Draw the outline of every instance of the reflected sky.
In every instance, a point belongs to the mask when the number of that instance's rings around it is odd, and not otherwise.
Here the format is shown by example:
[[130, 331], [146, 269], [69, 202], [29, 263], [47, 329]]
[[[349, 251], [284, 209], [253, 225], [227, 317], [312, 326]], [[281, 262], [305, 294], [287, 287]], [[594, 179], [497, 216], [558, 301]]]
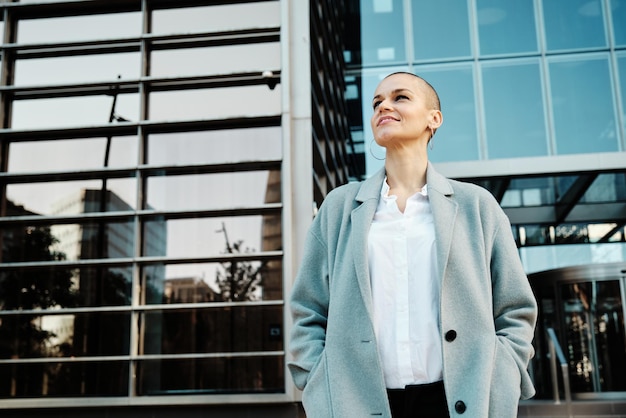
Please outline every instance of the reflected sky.
[[[153, 134], [147, 134], [145, 161], [142, 156], [143, 146], [135, 136], [113, 138], [107, 167], [130, 169], [148, 165], [198, 165], [282, 159], [281, 127]], [[108, 179], [107, 187], [122, 203], [107, 210], [134, 210], [143, 208], [179, 211], [264, 205], [268, 186], [269, 172], [260, 171], [240, 174], [165, 176], [149, 176], [142, 192], [136, 178]], [[201, 88], [173, 91], [149, 90], [147, 110], [149, 122], [171, 122], [281, 115], [281, 85], [271, 90], [266, 85], [213, 89]], [[232, 46], [208, 47], [191, 44], [187, 47], [170, 47], [160, 38], [153, 41], [159, 45], [150, 51], [150, 77], [170, 78], [279, 70], [281, 66], [280, 42]], [[140, 81], [142, 57], [138, 47], [136, 52], [127, 52], [63, 56], [63, 52], [51, 57], [16, 60], [14, 84], [18, 87], [67, 85], [122, 81]], [[152, 35], [163, 36], [280, 27], [281, 12], [280, 1], [244, 4], [178, 8], [152, 11]], [[18, 21], [17, 40], [18, 44], [41, 44], [128, 39], [139, 47], [143, 24], [141, 11], [54, 18], [25, 19]], [[15, 174], [84, 171], [90, 177], [89, 170], [103, 169], [106, 138], [84, 138], [10, 143], [8, 171]], [[261, 236], [262, 216], [251, 221], [241, 218], [230, 220], [173, 220], [152, 229], [168, 228], [162, 246], [146, 246], [147, 250], [178, 257], [216, 255], [224, 251], [224, 238], [219, 231], [224, 221], [232, 240], [244, 240], [247, 246], [261, 252]], [[20, 130], [101, 126], [107, 124], [113, 101], [112, 95], [17, 100], [13, 102], [11, 128]], [[100, 179], [43, 183], [7, 184], [7, 198], [14, 204], [24, 206], [26, 211], [44, 215], [71, 214], [89, 210], [77, 204], [85, 190], [99, 191], [102, 186]], [[114, 113], [131, 122], [140, 122], [142, 105], [138, 93], [118, 94]], [[79, 248], [66, 249], [75, 260], [82, 257]], [[188, 275], [201, 273], [189, 265]], [[55, 227], [54, 231], [63, 234], [64, 227]], [[124, 257], [134, 255], [130, 252], [124, 251]], [[68, 244], [76, 245], [74, 236]]]

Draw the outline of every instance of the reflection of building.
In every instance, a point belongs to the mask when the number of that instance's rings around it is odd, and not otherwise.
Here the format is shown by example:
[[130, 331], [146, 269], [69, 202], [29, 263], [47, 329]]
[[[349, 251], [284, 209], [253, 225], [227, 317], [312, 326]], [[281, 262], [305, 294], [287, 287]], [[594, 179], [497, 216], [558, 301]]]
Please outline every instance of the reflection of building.
[[165, 280], [163, 292], [163, 296], [167, 303], [194, 303], [209, 302], [217, 300], [215, 291], [202, 279], [192, 277], [190, 278], [169, 278]]

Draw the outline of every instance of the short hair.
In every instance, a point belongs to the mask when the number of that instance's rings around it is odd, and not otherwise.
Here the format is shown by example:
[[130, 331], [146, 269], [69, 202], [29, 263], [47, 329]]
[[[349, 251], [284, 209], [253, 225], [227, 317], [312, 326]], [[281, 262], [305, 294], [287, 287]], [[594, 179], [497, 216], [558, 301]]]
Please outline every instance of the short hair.
[[433, 86], [427, 81], [422, 77], [410, 72], [401, 71], [391, 73], [384, 77], [384, 79], [394, 75], [400, 74], [404, 74], [412, 76], [419, 80], [425, 88], [423, 89], [425, 92], [430, 106], [434, 109], [441, 111], [441, 106], [440, 99], [437, 92]]

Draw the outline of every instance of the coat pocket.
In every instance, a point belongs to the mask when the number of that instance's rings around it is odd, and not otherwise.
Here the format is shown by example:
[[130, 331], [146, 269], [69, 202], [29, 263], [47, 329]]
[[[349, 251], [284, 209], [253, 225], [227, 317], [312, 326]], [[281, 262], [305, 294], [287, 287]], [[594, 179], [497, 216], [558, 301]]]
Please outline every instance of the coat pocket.
[[318, 362], [311, 371], [306, 385], [303, 390], [302, 397], [302, 403], [308, 417], [329, 418], [333, 416], [331, 405], [330, 390], [329, 386], [327, 360], [325, 351], [323, 351]]
[[489, 417], [493, 417], [504, 418], [509, 417], [513, 418], [517, 416], [519, 402], [521, 391], [521, 376], [515, 360], [509, 353], [507, 349], [500, 340], [496, 338], [494, 353], [494, 358], [490, 390]]

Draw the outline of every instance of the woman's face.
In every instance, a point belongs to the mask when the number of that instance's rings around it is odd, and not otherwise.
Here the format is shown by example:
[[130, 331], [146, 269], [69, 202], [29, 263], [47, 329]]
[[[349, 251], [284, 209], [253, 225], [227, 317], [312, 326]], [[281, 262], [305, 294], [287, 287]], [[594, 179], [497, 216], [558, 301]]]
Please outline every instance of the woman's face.
[[441, 114], [438, 110], [432, 109], [428, 106], [428, 99], [425, 87], [420, 79], [410, 74], [394, 74], [384, 79], [378, 86], [374, 94], [374, 98], [372, 102], [374, 112], [371, 119], [371, 126], [374, 137], [378, 144], [385, 147], [391, 147], [402, 144], [407, 145], [405, 141], [417, 141], [423, 140], [426, 145], [431, 135], [431, 127], [436, 130], [441, 124], [438, 120]]

